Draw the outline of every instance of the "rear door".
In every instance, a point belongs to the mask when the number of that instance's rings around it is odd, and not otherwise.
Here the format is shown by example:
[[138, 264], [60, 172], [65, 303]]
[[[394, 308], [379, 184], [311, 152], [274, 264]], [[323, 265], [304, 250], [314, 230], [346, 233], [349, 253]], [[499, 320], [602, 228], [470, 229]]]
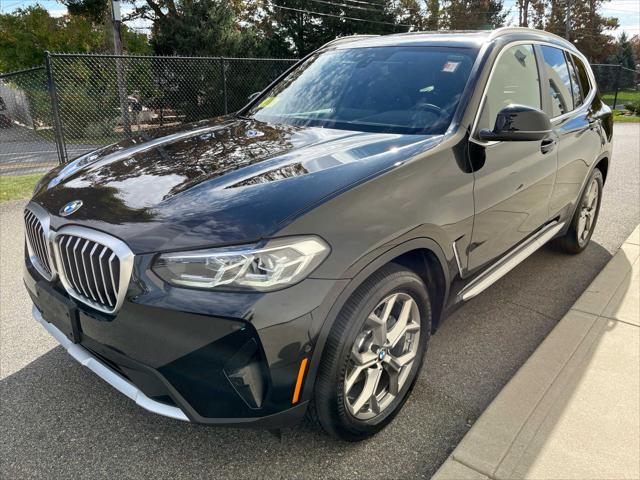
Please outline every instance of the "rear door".
[[543, 91], [546, 111], [552, 119], [552, 124], [558, 139], [558, 172], [550, 204], [550, 213], [554, 216], [573, 206], [578, 197], [591, 165], [600, 151], [604, 136], [601, 123], [589, 100], [594, 92], [584, 63], [575, 55], [561, 49], [541, 44], [538, 49], [542, 62], [545, 87]]
[[493, 129], [498, 111], [510, 104], [518, 104], [543, 109], [544, 105], [541, 93], [542, 77], [533, 44], [521, 44], [505, 48], [496, 61], [487, 88], [480, 116], [474, 131], [473, 163], [476, 167], [474, 192], [475, 214], [471, 245], [468, 254], [468, 270], [472, 271], [496, 259], [536, 230], [548, 219], [550, 199], [554, 184], [557, 166], [557, 151], [553, 135], [542, 141], [483, 142], [477, 139], [477, 132], [484, 128]]

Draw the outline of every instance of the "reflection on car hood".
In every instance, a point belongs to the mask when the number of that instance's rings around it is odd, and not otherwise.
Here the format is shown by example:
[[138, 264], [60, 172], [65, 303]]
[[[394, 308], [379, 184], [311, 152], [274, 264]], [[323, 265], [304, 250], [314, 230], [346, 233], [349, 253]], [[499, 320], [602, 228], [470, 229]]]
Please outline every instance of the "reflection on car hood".
[[[164, 131], [154, 136], [142, 136], [100, 149], [52, 171], [43, 179], [34, 199], [51, 212], [53, 229], [69, 223], [80, 224], [106, 231], [125, 240], [136, 253], [224, 244], [252, 242], [272, 235], [287, 222], [309, 208], [350, 186], [388, 169], [417, 153], [436, 145], [441, 137], [373, 133], [267, 124], [234, 117], [192, 124], [180, 130]], [[57, 214], [65, 204], [74, 200], [82, 200], [84, 206], [66, 219]]]

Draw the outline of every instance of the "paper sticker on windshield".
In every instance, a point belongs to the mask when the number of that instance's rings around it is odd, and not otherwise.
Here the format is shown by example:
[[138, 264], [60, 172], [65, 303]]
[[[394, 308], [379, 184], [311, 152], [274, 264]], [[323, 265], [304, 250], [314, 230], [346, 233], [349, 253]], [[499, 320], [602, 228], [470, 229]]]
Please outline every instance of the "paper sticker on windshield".
[[450, 62], [445, 63], [442, 69], [443, 72], [450, 73], [454, 73], [457, 69], [460, 64], [460, 62], [454, 62], [448, 61]]
[[271, 96], [269, 97], [268, 97], [264, 100], [258, 105], [258, 108], [264, 108], [275, 105], [278, 101], [278, 97]]

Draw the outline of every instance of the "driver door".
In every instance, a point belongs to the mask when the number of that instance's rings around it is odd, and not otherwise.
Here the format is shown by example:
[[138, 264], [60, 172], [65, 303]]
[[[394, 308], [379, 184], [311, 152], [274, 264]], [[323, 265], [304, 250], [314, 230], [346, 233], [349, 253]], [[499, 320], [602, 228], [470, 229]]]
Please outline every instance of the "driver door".
[[542, 109], [541, 90], [541, 77], [533, 46], [528, 44], [508, 47], [499, 55], [490, 78], [480, 117], [474, 132], [474, 162], [476, 166], [474, 190], [475, 218], [468, 258], [468, 270], [471, 272], [495, 260], [524, 239], [547, 221], [549, 213], [549, 205], [557, 170], [557, 140], [553, 136], [541, 141], [509, 141], [483, 142], [477, 139], [477, 132], [484, 128], [493, 129], [498, 111], [512, 103]]

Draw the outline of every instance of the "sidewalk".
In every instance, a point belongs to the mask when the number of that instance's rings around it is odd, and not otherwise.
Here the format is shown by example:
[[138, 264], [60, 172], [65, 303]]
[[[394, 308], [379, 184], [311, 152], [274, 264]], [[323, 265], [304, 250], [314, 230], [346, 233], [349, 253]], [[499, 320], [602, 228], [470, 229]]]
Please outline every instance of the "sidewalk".
[[640, 225], [565, 316], [489, 406], [434, 476], [434, 480], [499, 479], [640, 479]]

